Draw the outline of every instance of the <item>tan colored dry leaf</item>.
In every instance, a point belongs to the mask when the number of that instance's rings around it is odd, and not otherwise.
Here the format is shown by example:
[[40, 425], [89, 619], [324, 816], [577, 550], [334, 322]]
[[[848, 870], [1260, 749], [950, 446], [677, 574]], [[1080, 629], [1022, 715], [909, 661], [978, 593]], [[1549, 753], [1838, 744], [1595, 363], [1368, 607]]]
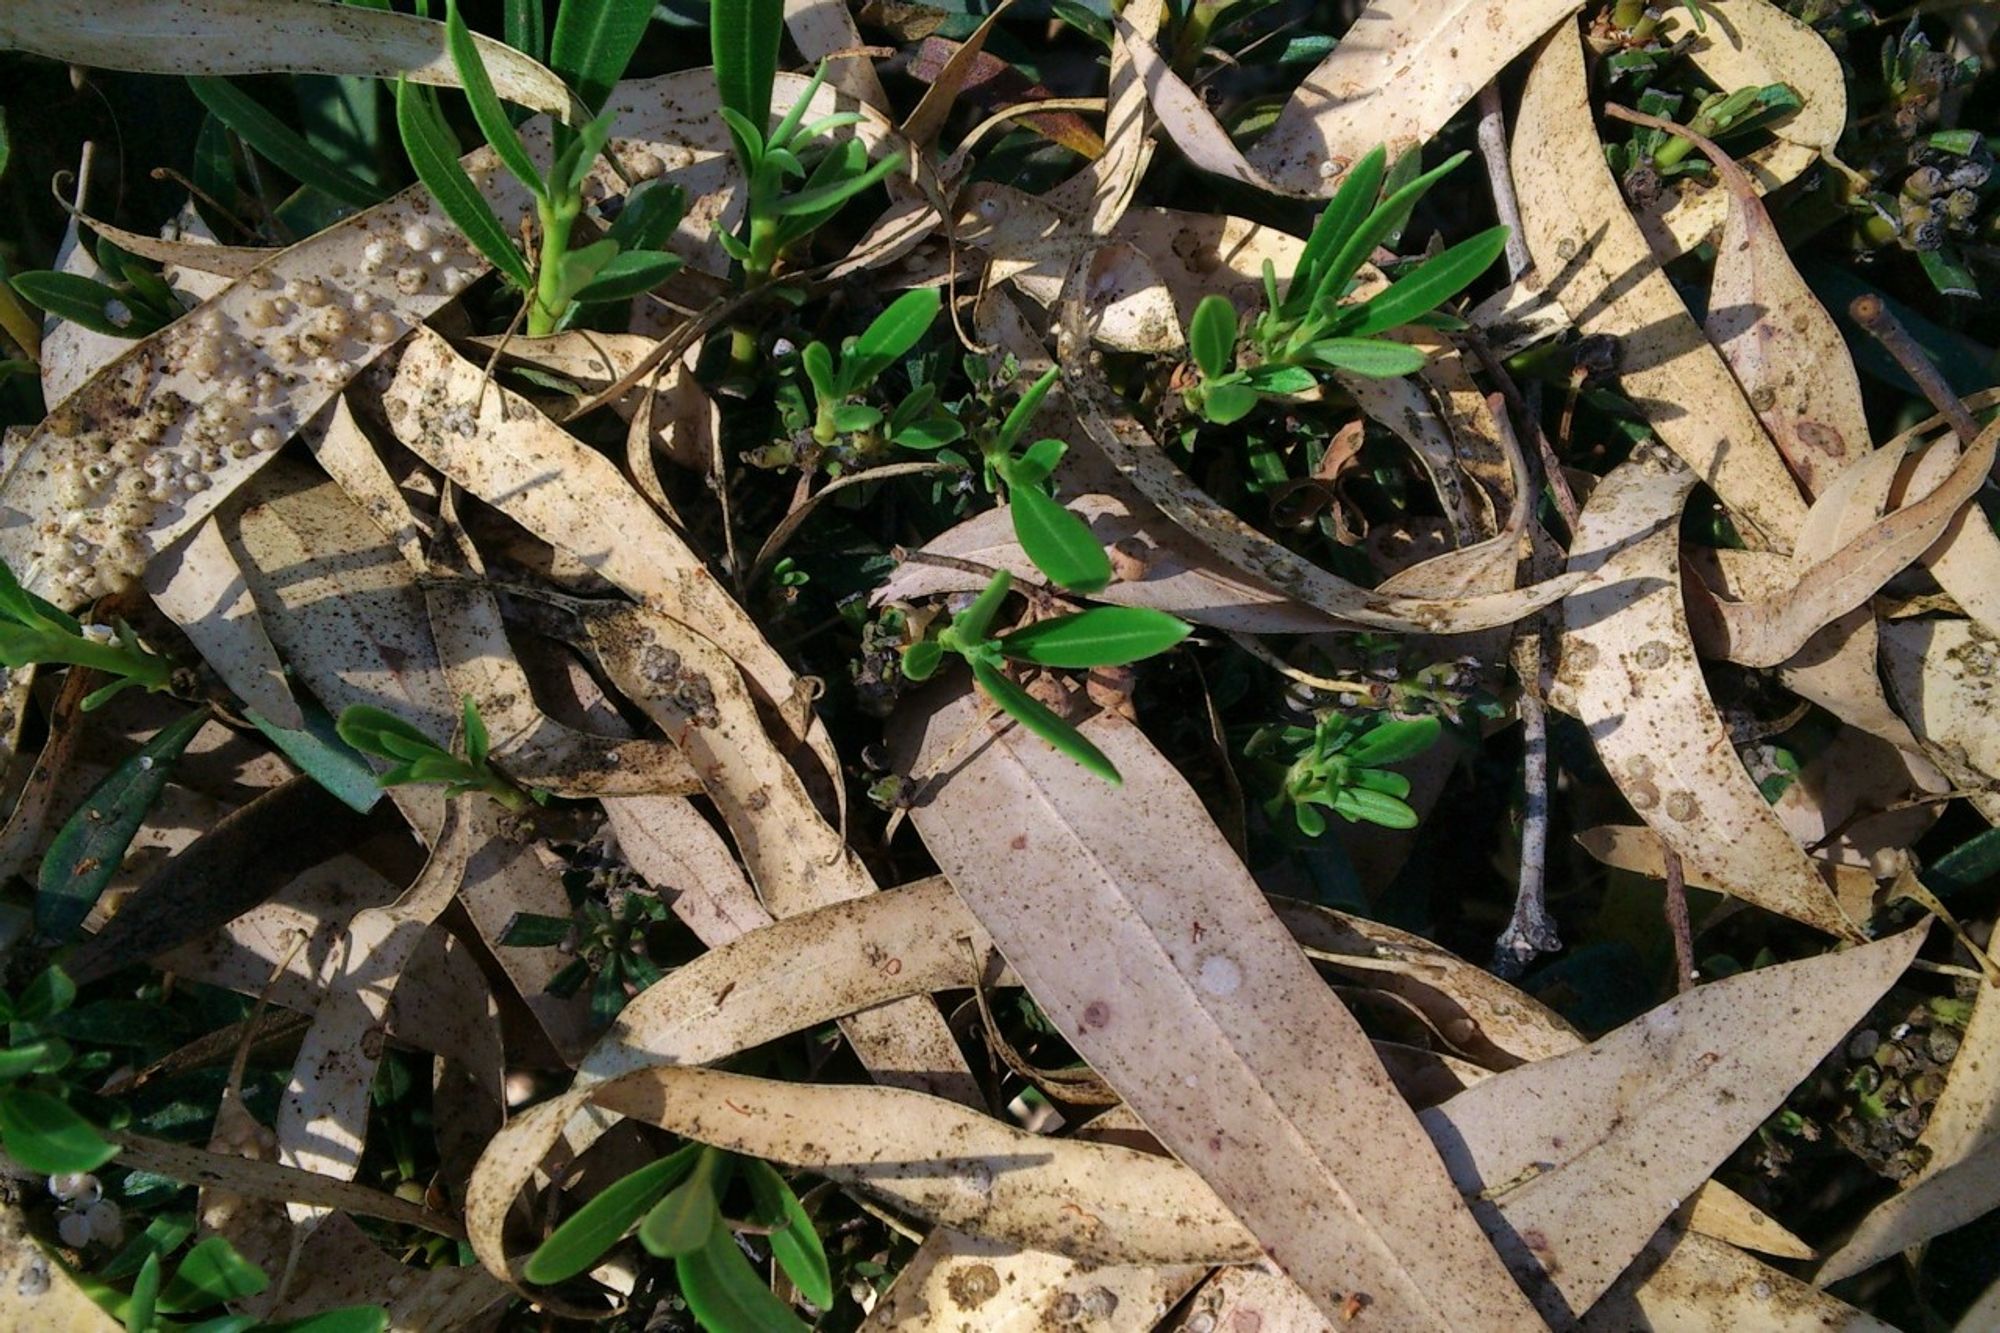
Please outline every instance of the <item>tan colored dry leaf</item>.
[[[23, 50], [64, 62], [99, 68], [178, 75], [220, 75], [294, 72], [392, 79], [403, 73], [417, 82], [455, 88], [462, 86], [446, 51], [441, 22], [387, 11], [347, 6], [327, 0], [78, 0], [60, 7], [10, 5], [0, 16], [0, 48]], [[560, 79], [543, 66], [499, 41], [475, 33], [474, 39], [497, 92], [507, 101], [566, 117], [575, 103]], [[575, 120], [587, 119], [579, 105]]]
[[1478, 91], [1539, 38], [1574, 12], [1578, 5], [1561, 0], [1373, 0], [1356, 17], [1334, 51], [1308, 75], [1249, 155], [1250, 162], [1284, 193], [1329, 196], [1348, 164], [1383, 143], [1395, 154], [1429, 141]]
[[1604, 159], [1585, 76], [1582, 42], [1567, 24], [1543, 42], [1524, 88], [1513, 145], [1513, 171], [1525, 238], [1546, 285], [1582, 333], [1608, 335], [1618, 340], [1620, 385], [1654, 430], [1721, 498], [1754, 543], [1788, 551], [1806, 511], [1797, 486], [1722, 359], [1687, 312], [1630, 214]]
[[[43, 318], [38, 370], [45, 405], [52, 411], [67, 401], [77, 389], [131, 346], [131, 340], [96, 331], [49, 314]], [[68, 222], [53, 265], [54, 270], [102, 282], [108, 277], [98, 265], [91, 246], [81, 243], [77, 219], [73, 216]], [[91, 149], [87, 145], [79, 169], [79, 194], [88, 188], [93, 158]]]
[[[1474, 1204], [1504, 1255], [1552, 1322], [1593, 1305], [1664, 1222], [1900, 977], [1927, 934], [1928, 923], [1889, 940], [1725, 978], [1683, 994], [1581, 1050], [1513, 1070], [1476, 1085], [1423, 1115], [1460, 1189], [1492, 1202]], [[1743, 1034], [1782, 1034], [1782, 1040], [1741, 1040]], [[1563, 1160], [1564, 1146], [1591, 1145]]]
[[1101, 715], [1083, 728], [1126, 776], [1123, 789], [1083, 781], [1075, 763], [1018, 729], [989, 727], [978, 695], [930, 696], [928, 716], [908, 718], [902, 742], [912, 774], [938, 777], [911, 814], [928, 847], [1054, 1023], [1166, 1146], [1210, 1183], [1283, 1268], [1331, 1313], [1350, 1290], [1366, 1291], [1389, 1318], [1411, 1327], [1533, 1327], [1533, 1316], [1478, 1234], [1353, 1019], [1335, 1002], [1276, 919], [1193, 793], [1134, 727]]
[[670, 907], [707, 947], [716, 948], [774, 921], [729, 848], [705, 817], [686, 798], [664, 797], [605, 798], [603, 806], [620, 855], [663, 896], [671, 892]]
[[1162, 0], [1128, 0], [1118, 12], [1111, 50], [1103, 152], [1049, 192], [1048, 201], [1059, 210], [1075, 215], [1084, 234], [1100, 236], [1112, 232], [1131, 206], [1139, 183], [1153, 157], [1153, 119], [1148, 106], [1148, 91], [1139, 67], [1139, 56], [1128, 33], [1145, 45], [1155, 40], [1167, 8]]
[[972, 1323], [982, 1333], [1039, 1333], [1056, 1328], [1072, 1333], [1150, 1333], [1209, 1270], [1204, 1266], [1090, 1265], [1048, 1252], [938, 1228], [912, 1254], [864, 1325], [865, 1329], [920, 1333]]
[[786, 24], [801, 55], [808, 61], [828, 61], [828, 82], [844, 96], [870, 108], [886, 111], [890, 105], [871, 60], [864, 54], [839, 54], [859, 52], [865, 47], [845, 0], [784, 0]]
[[10, 1201], [0, 1204], [0, 1333], [38, 1333], [57, 1328], [72, 1333], [122, 1333], [124, 1325], [95, 1304], [69, 1272], [29, 1234], [26, 1219], [18, 1206]]
[[[1846, 81], [1838, 57], [1815, 30], [1767, 0], [1719, 0], [1712, 10], [1704, 0], [1705, 32], [1698, 31], [1688, 10], [1665, 10], [1659, 30], [1662, 41], [1694, 40], [1689, 57], [1712, 88], [1727, 90], [1782, 82], [1801, 98], [1803, 107], [1769, 127], [1769, 141], [1748, 154], [1741, 162], [1763, 194], [1797, 178], [1833, 150], [1847, 123]], [[1665, 192], [1659, 204], [1640, 213], [1638, 222], [1662, 263], [1712, 237], [1730, 207], [1725, 190], [1694, 186]]]
[[411, 571], [419, 574], [428, 566], [427, 545], [434, 537], [434, 524], [417, 513], [392, 476], [375, 446], [358, 424], [346, 395], [336, 400], [329, 412], [308, 426], [304, 436], [316, 462], [347, 496], [396, 547]]
[[[2000, 539], [1990, 523], [1980, 521], [1980, 510], [1969, 505], [1947, 529], [1945, 536], [1923, 557], [1934, 577], [1966, 614], [1991, 634], [2000, 636]], [[1912, 488], [1933, 485], [1941, 471], [1954, 465], [1960, 442], [1945, 437], [1926, 448], [1908, 482]], [[1963, 400], [1969, 411], [1984, 412], [2000, 404], [2000, 388], [1975, 394]], [[1936, 436], [1945, 426], [1941, 418], [1935, 417], [1908, 431], [1900, 440]]]
[[[1575, 835], [1575, 842], [1601, 864], [1661, 880], [1665, 878], [1664, 852], [1659, 836], [1645, 826], [1605, 825], [1585, 830]], [[1845, 910], [1865, 909], [1878, 889], [1872, 873], [1852, 866], [1829, 865], [1835, 898]], [[1686, 885], [1726, 895], [1729, 890], [1692, 866], [1684, 866]]]
[[[716, 406], [692, 374], [701, 346], [698, 341], [681, 360], [672, 365], [657, 386], [628, 393], [611, 405], [628, 423], [639, 423], [643, 413], [651, 418], [644, 423], [649, 444], [678, 466], [698, 471], [709, 468], [719, 416]], [[628, 373], [656, 348], [658, 339], [641, 335], [591, 332], [567, 332], [536, 340], [479, 338], [471, 341], [481, 347], [501, 347], [504, 361], [532, 364], [572, 379], [589, 389], [602, 390]]]
[[1629, 1271], [1581, 1321], [1585, 1333], [1626, 1333], [1641, 1329], [1674, 1333], [1899, 1333], [1888, 1325], [1720, 1241], [1663, 1229]]
[[1749, 902], [1841, 936], [1855, 937], [1856, 928], [1767, 804], [1737, 757], [1703, 682], [1682, 608], [1677, 521], [1697, 478], [1679, 461], [1655, 446], [1643, 446], [1599, 484], [1583, 509], [1572, 545], [1571, 569], [1593, 574], [1593, 585], [1565, 600], [1562, 657], [1552, 701], [1583, 720], [1609, 775], [1643, 820], [1682, 857], [1690, 872]]
[[199, 525], [148, 565], [143, 582], [156, 607], [185, 633], [201, 655], [236, 696], [278, 727], [298, 729], [306, 722], [286, 682], [284, 664], [259, 621], [248, 585], [214, 517]]
[[576, 1085], [512, 1119], [489, 1145], [468, 1189], [465, 1214], [469, 1239], [488, 1270], [503, 1278], [519, 1272], [508, 1257], [504, 1228], [509, 1212], [572, 1116], [589, 1104], [592, 1085], [650, 1065], [708, 1063], [807, 1027], [909, 997], [968, 984], [991, 948], [942, 879], [841, 903], [774, 923], [706, 953], [632, 999], [611, 1029], [581, 1063]]
[[1973, 803], [1990, 822], [2000, 823], [2000, 640], [1975, 623], [1957, 619], [1917, 619], [1885, 623], [1881, 630], [1883, 663], [1890, 693], [1930, 757], [1958, 788], [1967, 790]]
[[[1808, 551], [1807, 537], [1817, 525], [1837, 533], [1849, 527], [1848, 516], [1857, 511], [1866, 525], [1823, 559], [1795, 559], [1793, 581], [1776, 595], [1743, 602], [1716, 601], [1713, 608], [1718, 618], [1717, 654], [1744, 665], [1772, 667], [1793, 658], [1820, 629], [1859, 606], [1933, 546], [1984, 484], [2000, 448], [2000, 422], [1995, 422], [1932, 489], [1869, 524], [1866, 517], [1878, 506], [1875, 497], [1852, 493], [1837, 478], [1801, 528], [1798, 552]], [[1877, 456], [1881, 465], [1893, 470], [1898, 458]], [[1821, 517], [1821, 505], [1832, 511]]]
[[[275, 250], [265, 247], [223, 246], [209, 236], [202, 239], [187, 239], [183, 236], [167, 237], [129, 231], [96, 217], [83, 215], [82, 219], [90, 229], [128, 253], [159, 262], [183, 278], [196, 277], [210, 280], [217, 291], [229, 284], [220, 280], [244, 277], [274, 255]], [[204, 301], [215, 293], [211, 290], [200, 297]], [[170, 284], [180, 285], [170, 276]]]
[[462, 1229], [450, 1218], [392, 1194], [362, 1186], [344, 1178], [145, 1136], [126, 1136], [120, 1139], [118, 1163], [200, 1187], [216, 1186], [236, 1196], [272, 1202], [297, 1202], [400, 1223], [447, 1236], [462, 1236]]

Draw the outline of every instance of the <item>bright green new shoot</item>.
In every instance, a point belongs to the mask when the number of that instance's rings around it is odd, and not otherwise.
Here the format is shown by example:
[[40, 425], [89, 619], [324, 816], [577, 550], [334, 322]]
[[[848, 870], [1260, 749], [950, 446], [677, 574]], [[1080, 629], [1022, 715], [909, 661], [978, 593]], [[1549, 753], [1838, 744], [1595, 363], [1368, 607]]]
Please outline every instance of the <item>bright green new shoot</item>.
[[1415, 756], [1431, 746], [1442, 732], [1438, 718], [1370, 720], [1359, 716], [1330, 712], [1320, 717], [1313, 727], [1266, 728], [1252, 738], [1245, 752], [1254, 757], [1271, 756], [1289, 748], [1295, 755], [1285, 773], [1280, 790], [1266, 802], [1266, 812], [1273, 816], [1289, 804], [1300, 832], [1317, 838], [1328, 827], [1321, 808], [1330, 809], [1349, 822], [1368, 822], [1395, 829], [1416, 828], [1419, 818], [1405, 800], [1410, 790], [1409, 778], [1383, 767]]
[[521, 813], [548, 799], [546, 792], [519, 787], [490, 766], [489, 759], [489, 734], [470, 695], [463, 700], [462, 730], [465, 750], [462, 756], [441, 747], [415, 727], [386, 711], [366, 705], [352, 705], [343, 710], [336, 725], [339, 738], [363, 753], [391, 761], [393, 766], [377, 780], [383, 787], [415, 783], [445, 783], [448, 797], [481, 791], [512, 811]]
[[100, 671], [114, 678], [110, 683], [88, 695], [80, 705], [84, 711], [94, 710], [123, 690], [137, 685], [155, 693], [170, 688], [174, 669], [172, 661], [147, 649], [124, 621], [114, 619], [110, 625], [86, 625], [23, 588], [5, 565], [0, 563], [0, 664], [12, 670], [32, 664], [67, 664]]
[[888, 370], [913, 349], [936, 320], [943, 297], [936, 288], [919, 288], [904, 294], [886, 308], [859, 337], [845, 339], [838, 354], [818, 340], [802, 349], [799, 359], [813, 393], [812, 436], [820, 446], [833, 445], [842, 435], [876, 432], [891, 443], [914, 449], [938, 449], [961, 437], [964, 429], [938, 406], [935, 385], [924, 384], [888, 413], [858, 400]]

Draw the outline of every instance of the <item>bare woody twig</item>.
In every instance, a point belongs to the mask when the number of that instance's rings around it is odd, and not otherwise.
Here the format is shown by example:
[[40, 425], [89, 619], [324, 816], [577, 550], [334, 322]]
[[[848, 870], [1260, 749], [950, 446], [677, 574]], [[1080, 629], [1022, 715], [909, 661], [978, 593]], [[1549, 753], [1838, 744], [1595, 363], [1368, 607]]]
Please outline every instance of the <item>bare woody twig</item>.
[[1487, 173], [1498, 218], [1509, 229], [1505, 251], [1510, 280], [1519, 281], [1532, 268], [1532, 260], [1525, 242], [1518, 203], [1511, 177], [1503, 109], [1497, 83], [1487, 83], [1478, 93], [1477, 142]]
[[1665, 869], [1665, 909], [1672, 936], [1675, 953], [1678, 991], [1685, 992], [1695, 987], [1697, 975], [1694, 961], [1690, 919], [1687, 902], [1683, 864], [1677, 852], [1662, 843]]
[[1978, 423], [1921, 347], [1879, 297], [1873, 294], [1864, 294], [1850, 302], [1849, 313], [1863, 329], [1878, 340], [1937, 410], [1944, 416], [1963, 443], [1969, 446], [1981, 432]]

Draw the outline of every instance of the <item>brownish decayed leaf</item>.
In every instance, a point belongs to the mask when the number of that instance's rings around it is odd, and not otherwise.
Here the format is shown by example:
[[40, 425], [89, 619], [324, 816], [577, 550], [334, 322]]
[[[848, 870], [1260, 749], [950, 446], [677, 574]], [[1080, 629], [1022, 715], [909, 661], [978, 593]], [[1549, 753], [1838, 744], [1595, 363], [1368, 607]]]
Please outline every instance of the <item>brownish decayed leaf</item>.
[[1595, 574], [1594, 584], [1564, 601], [1565, 633], [1555, 701], [1583, 720], [1611, 778], [1642, 819], [1700, 875], [1748, 901], [1838, 935], [1853, 936], [1856, 930], [1800, 849], [1773, 814], [1736, 756], [1701, 676], [1682, 605], [1677, 522], [1697, 478], [1658, 447], [1644, 447], [1599, 483], [1581, 514], [1570, 567]]
[[[1437, 1168], [1435, 1158], [1354, 1021], [1329, 995], [1188, 787], [1134, 727], [1100, 716], [1084, 730], [1126, 775], [1123, 789], [1082, 781], [1074, 763], [1018, 729], [989, 729], [976, 695], [932, 696], [928, 717], [912, 719], [902, 745], [914, 773], [938, 779], [912, 813], [926, 844], [1054, 1023], [1168, 1148], [1206, 1178], [1279, 1263], [1330, 1313], [1350, 1290], [1364, 1290], [1387, 1317], [1410, 1327], [1533, 1327], [1533, 1317]], [[1170, 840], [1155, 835], [1156, 820], [1177, 830]]]

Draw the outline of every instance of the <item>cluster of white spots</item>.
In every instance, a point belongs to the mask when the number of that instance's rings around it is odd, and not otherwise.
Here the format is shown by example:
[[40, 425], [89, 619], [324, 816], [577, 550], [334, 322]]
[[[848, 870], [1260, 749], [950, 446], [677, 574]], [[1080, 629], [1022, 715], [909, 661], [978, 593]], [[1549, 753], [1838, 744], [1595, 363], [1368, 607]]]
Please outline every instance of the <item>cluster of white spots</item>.
[[80, 1250], [94, 1242], [108, 1246], [122, 1244], [124, 1230], [122, 1212], [115, 1203], [103, 1197], [101, 1184], [95, 1176], [87, 1173], [66, 1173], [49, 1177], [49, 1192], [60, 1204], [57, 1221], [58, 1236], [66, 1246]]
[[434, 289], [453, 296], [471, 284], [476, 276], [449, 244], [431, 225], [419, 219], [409, 222], [399, 234], [375, 237], [364, 246], [360, 268], [368, 276], [387, 274], [396, 291], [406, 296], [414, 296]]

